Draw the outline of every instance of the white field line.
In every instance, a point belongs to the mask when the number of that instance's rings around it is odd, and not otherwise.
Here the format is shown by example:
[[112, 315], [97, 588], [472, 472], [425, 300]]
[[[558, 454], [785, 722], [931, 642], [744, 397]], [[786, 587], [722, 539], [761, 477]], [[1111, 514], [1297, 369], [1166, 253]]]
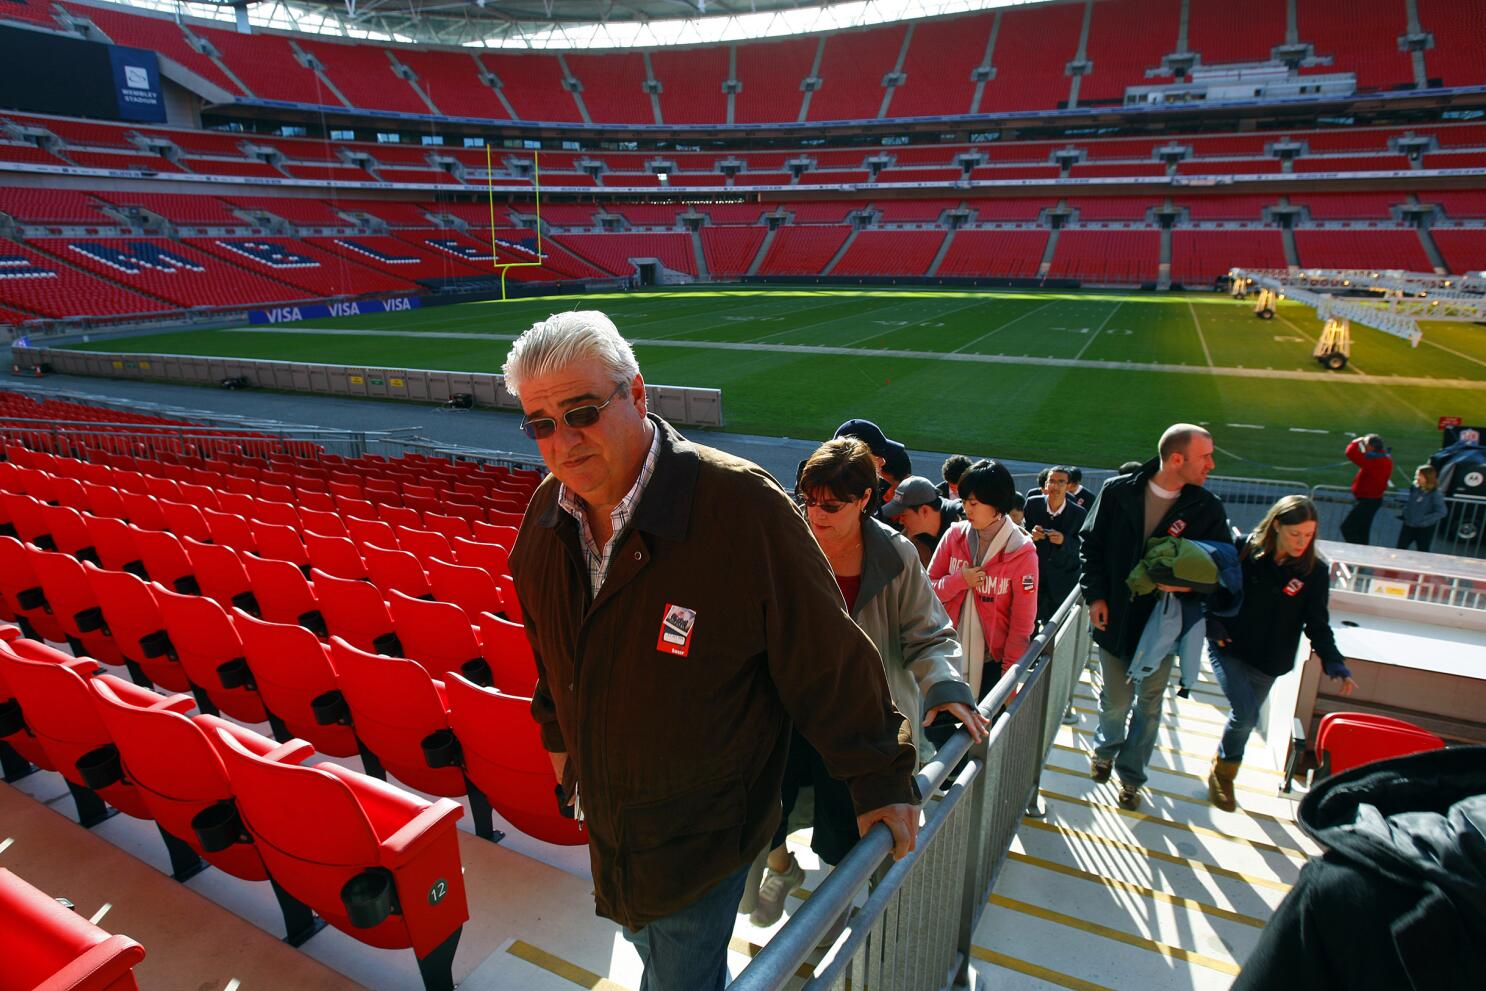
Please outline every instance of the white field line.
[[1083, 355], [1094, 342], [1107, 325], [1112, 318], [1123, 305], [1123, 301], [1119, 301], [1090, 336], [1084, 345], [1075, 356], [1075, 360], [1081, 359]]
[[[1332, 373], [1216, 366], [1205, 368], [1191, 365], [1084, 359], [888, 349], [863, 349], [833, 346], [766, 344], [738, 342], [681, 341], [666, 339], [631, 339], [630, 344], [641, 346], [733, 351], [761, 351], [787, 354], [937, 360], [1004, 365], [1079, 368], [1110, 371], [1157, 372], [1210, 376], [1393, 386], [1414, 386], [1486, 391], [1486, 381], [1424, 377], [1378, 376], [1360, 374], [1339, 376]], [[514, 341], [517, 334], [439, 332], [419, 332], [410, 335], [407, 331], [335, 329], [310, 330], [259, 326], [246, 328], [229, 328], [220, 332], [312, 336], [358, 336], [399, 338], [462, 339], [493, 341]]]
[[1194, 307], [1189, 299], [1188, 305], [1208, 366], [1212, 368], [1213, 364], [1212, 357], [1202, 329], [1200, 320]]
[[977, 344], [996, 333], [1017, 322], [1058, 302], [1065, 302], [1062, 300], [1054, 300], [1042, 304], [1001, 324], [984, 334], [955, 349], [950, 353], [957, 354], [963, 353], [970, 347]]

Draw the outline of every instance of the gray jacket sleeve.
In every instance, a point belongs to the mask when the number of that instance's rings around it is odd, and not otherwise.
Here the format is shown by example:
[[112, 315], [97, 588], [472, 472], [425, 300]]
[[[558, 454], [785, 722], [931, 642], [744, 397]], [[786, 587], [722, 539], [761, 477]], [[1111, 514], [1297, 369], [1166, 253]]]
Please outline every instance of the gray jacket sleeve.
[[961, 647], [950, 617], [936, 595], [914, 548], [906, 539], [898, 537], [893, 540], [893, 548], [903, 560], [903, 570], [894, 581], [904, 666], [914, 677], [924, 704], [924, 711], [952, 702], [975, 704], [970, 687], [961, 674]]

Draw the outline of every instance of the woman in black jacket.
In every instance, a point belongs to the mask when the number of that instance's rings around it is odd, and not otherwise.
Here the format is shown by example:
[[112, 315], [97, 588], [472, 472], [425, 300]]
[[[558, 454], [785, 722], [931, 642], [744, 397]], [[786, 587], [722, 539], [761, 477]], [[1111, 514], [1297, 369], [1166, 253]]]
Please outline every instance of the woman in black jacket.
[[1302, 628], [1322, 662], [1325, 675], [1340, 681], [1340, 694], [1349, 695], [1356, 687], [1329, 626], [1329, 565], [1314, 550], [1318, 524], [1316, 507], [1308, 497], [1293, 494], [1277, 501], [1239, 550], [1243, 573], [1243, 601], [1237, 615], [1223, 619], [1207, 618], [1209, 652], [1218, 681], [1232, 706], [1208, 782], [1211, 803], [1227, 812], [1236, 810], [1234, 783], [1248, 737], [1275, 680], [1293, 669]]

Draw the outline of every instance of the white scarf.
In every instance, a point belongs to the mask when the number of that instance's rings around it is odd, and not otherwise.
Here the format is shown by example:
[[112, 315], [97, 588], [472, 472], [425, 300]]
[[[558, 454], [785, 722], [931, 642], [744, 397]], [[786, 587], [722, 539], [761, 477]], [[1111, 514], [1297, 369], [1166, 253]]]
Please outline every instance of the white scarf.
[[[963, 603], [957, 631], [962, 650], [961, 655], [962, 675], [970, 685], [973, 698], [978, 701], [981, 697], [982, 663], [988, 655], [989, 649], [979, 615], [975, 588], [970, 587]], [[1010, 519], [1005, 519], [1002, 525], [984, 549], [977, 548], [978, 536], [974, 528], [967, 523], [967, 544], [972, 564], [978, 566], [999, 554], [1006, 544], [1015, 525]]]

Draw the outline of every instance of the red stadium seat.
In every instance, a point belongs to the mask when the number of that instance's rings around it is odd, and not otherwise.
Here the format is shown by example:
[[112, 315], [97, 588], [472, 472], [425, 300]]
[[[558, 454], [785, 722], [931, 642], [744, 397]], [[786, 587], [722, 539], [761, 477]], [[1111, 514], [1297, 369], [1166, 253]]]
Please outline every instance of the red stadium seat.
[[373, 654], [359, 650], [334, 635], [330, 640], [331, 659], [350, 715], [350, 723], [361, 746], [367, 772], [382, 778], [389, 773], [409, 786], [431, 795], [464, 796], [468, 790], [462, 772], [452, 763], [433, 767], [425, 754], [424, 741], [432, 735], [450, 730], [443, 685], [416, 661]]
[[171, 478], [145, 474], [145, 492], [156, 500], [170, 500], [178, 503], [182, 500], [177, 482]]
[[214, 601], [204, 596], [177, 594], [154, 582], [152, 588], [178, 659], [190, 679], [193, 693], [202, 712], [212, 714], [223, 712], [237, 720], [248, 723], [263, 722], [269, 718], [251, 669], [247, 663], [240, 638], [227, 613]]
[[405, 551], [389, 549], [375, 544], [364, 544], [361, 551], [371, 580], [386, 596], [395, 590], [414, 597], [425, 597], [431, 594], [426, 574], [421, 564], [415, 556]]
[[484, 568], [492, 577], [497, 575], [510, 573], [508, 550], [504, 545], [456, 538], [452, 542], [459, 565]]
[[367, 569], [359, 551], [354, 543], [343, 537], [323, 535], [307, 530], [302, 534], [307, 554], [310, 559], [311, 567], [340, 578], [359, 580], [367, 577]]
[[[249, 519], [262, 523], [288, 527], [297, 530], [303, 525], [297, 510], [291, 502], [268, 499], [262, 496], [261, 491], [264, 486], [260, 485], [260, 496], [256, 501]], [[285, 498], [292, 499], [292, 491], [285, 492]]]
[[103, 570], [86, 563], [82, 568], [103, 612], [105, 625], [116, 647], [128, 663], [132, 662], [131, 674], [137, 669], [136, 682], [157, 684], [171, 691], [189, 691], [190, 681], [178, 660], [150, 584], [128, 572]]
[[316, 589], [310, 585], [299, 568], [291, 563], [250, 554], [240, 555], [262, 618], [268, 622], [299, 624], [319, 636], [325, 635], [326, 627]]
[[[235, 626], [241, 639], [245, 657], [273, 724], [276, 738], [288, 739], [292, 736], [310, 741], [318, 752], [345, 757], [358, 753], [354, 734], [345, 726], [331, 720], [322, 723], [317, 717], [316, 700], [330, 694], [340, 694], [327, 647], [315, 635], [299, 625], [264, 622], [238, 610], [233, 616]], [[334, 707], [335, 699], [324, 699], [325, 705]]]
[[18, 539], [46, 549], [53, 549], [55, 544], [49, 530], [49, 523], [45, 513], [46, 503], [32, 495], [0, 492], [0, 503]]
[[204, 543], [185, 537], [182, 542], [202, 594], [214, 600], [225, 609], [236, 607], [255, 614], [259, 608], [251, 591], [251, 584], [238, 554], [232, 547], [211, 543]]
[[478, 620], [484, 656], [491, 667], [492, 684], [502, 692], [512, 695], [530, 697], [534, 691], [538, 676], [534, 655], [523, 626], [489, 613], [481, 613]]
[[43, 506], [47, 527], [56, 549], [79, 560], [89, 560], [100, 564], [100, 559], [87, 524], [79, 510], [71, 505]]
[[463, 609], [468, 616], [475, 616], [483, 612], [499, 613], [503, 608], [499, 590], [490, 574], [484, 568], [452, 564], [436, 558], [423, 561], [434, 599], [440, 602], [452, 603]]
[[166, 520], [168, 530], [180, 539], [190, 537], [200, 541], [206, 541], [211, 539], [209, 527], [200, 508], [194, 505], [159, 499], [158, 503]]
[[309, 489], [301, 485], [295, 489], [295, 503], [306, 528], [309, 528], [309, 521], [306, 516], [306, 512], [321, 513], [336, 513], [335, 499], [327, 492]]
[[39, 743], [54, 768], [63, 775], [75, 800], [81, 824], [91, 827], [109, 816], [99, 800], [137, 818], [151, 818], [148, 809], [134, 784], [118, 773], [117, 752], [108, 729], [97, 713], [87, 681], [91, 676], [107, 680], [107, 684], [125, 703], [142, 708], [158, 708], [178, 712], [188, 711], [194, 703], [185, 695], [162, 696], [107, 674], [93, 675], [94, 667], [72, 663], [77, 659], [36, 642], [23, 639], [0, 645], [0, 663], [4, 680], [21, 708], [27, 732]]
[[99, 559], [96, 563], [106, 570], [127, 571], [142, 578], [147, 576], [139, 550], [134, 541], [130, 525], [120, 519], [90, 515], [82, 517]]
[[384, 547], [396, 548], [397, 544], [396, 534], [391, 525], [374, 519], [366, 519], [353, 516], [344, 518], [349, 537], [359, 548], [363, 548], [369, 543]]
[[188, 504], [200, 510], [204, 511], [209, 509], [215, 511], [220, 509], [218, 494], [214, 488], [205, 484], [184, 483], [179, 486], [182, 499]]
[[442, 534], [451, 541], [456, 538], [470, 539], [473, 535], [470, 522], [460, 517], [443, 515], [436, 513], [425, 513], [423, 519], [424, 529]]
[[359, 649], [394, 656], [401, 656], [401, 647], [382, 592], [369, 582], [338, 578], [317, 569], [310, 572], [328, 633], [340, 637]]
[[384, 503], [377, 505], [377, 517], [383, 522], [395, 528], [407, 528], [418, 529], [422, 527], [422, 521], [421, 516], [416, 510], [399, 505], [394, 505]]
[[190, 594], [198, 594], [200, 589], [192, 570], [191, 562], [178, 538], [163, 530], [145, 530], [131, 524], [130, 531], [134, 544], [138, 548], [150, 579], [174, 591]]
[[1319, 777], [1337, 774], [1357, 766], [1375, 761], [1443, 748], [1446, 744], [1439, 736], [1402, 720], [1360, 713], [1337, 712], [1324, 715], [1318, 730], [1316, 751], [1320, 764]]
[[473, 539], [481, 542], [498, 544], [509, 550], [513, 547], [518, 534], [518, 525], [513, 525], [492, 523], [476, 523], [472, 525]]
[[455, 824], [464, 812], [458, 803], [445, 799], [428, 802], [384, 783], [330, 763], [301, 768], [264, 759], [244, 748], [231, 734], [218, 732], [239, 808], [248, 831], [257, 838], [269, 872], [282, 887], [341, 931], [368, 945], [385, 948], [412, 947], [427, 991], [453, 991], [452, 962], [468, 913]]
[[401, 526], [396, 526], [395, 530], [401, 550], [413, 554], [426, 567], [426, 563], [429, 559], [436, 558], [447, 560], [452, 559], [454, 555], [447, 537], [440, 533], [428, 530]]
[[105, 517], [118, 520], [127, 520], [127, 511], [119, 491], [110, 485], [82, 481], [81, 485], [88, 498], [87, 508], [96, 516]]
[[[446, 681], [451, 726], [459, 744], [464, 770], [470, 782], [488, 801], [491, 808], [526, 835], [557, 845], [582, 845], [588, 841], [583, 825], [560, 814], [556, 779], [548, 753], [542, 745], [539, 730], [531, 715], [531, 699], [505, 694], [494, 688], [484, 688], [453, 674]], [[481, 812], [479, 803], [471, 802], [477, 817]]]
[[232, 548], [241, 552], [253, 552], [257, 550], [256, 538], [246, 518], [235, 514], [204, 509], [203, 516], [207, 522], [212, 543]]
[[[125, 776], [134, 783], [174, 856], [185, 862], [174, 843], [186, 847], [192, 855], [236, 877], [253, 881], [269, 879], [259, 852], [237, 814], [231, 783], [217, 746], [217, 730], [234, 736], [244, 747], [269, 760], [298, 764], [314, 752], [302, 739], [283, 744], [217, 717], [202, 714], [192, 718], [166, 708], [142, 708], [123, 701], [102, 678], [90, 681], [98, 714], [107, 726], [119, 754]], [[285, 921], [286, 940], [296, 947], [320, 928], [307, 908], [275, 886]]]
[[496, 582], [501, 594], [505, 617], [517, 623], [524, 623], [524, 618], [516, 591], [513, 577], [509, 573], [495, 576]]
[[[109, 633], [97, 598], [88, 582], [82, 563], [66, 554], [44, 551], [29, 547], [29, 559], [34, 572], [40, 580], [51, 615], [62, 629], [74, 653], [114, 666], [126, 666], [126, 660], [115, 645]], [[137, 684], [142, 673], [132, 668], [130, 672]]]
[[417, 661], [435, 678], [442, 678], [445, 672], [458, 671], [477, 682], [490, 683], [490, 669], [483, 656], [478, 638], [465, 611], [453, 603], [421, 600], [394, 590], [387, 593], [388, 608], [405, 657]]
[[7, 962], [0, 972], [0, 991], [138, 991], [132, 968], [145, 958], [145, 950], [138, 942], [124, 935], [111, 935], [52, 897], [34, 887], [10, 871], [0, 867], [0, 914], [7, 922], [0, 930], [0, 958]]
[[301, 504], [299, 511], [303, 534], [313, 534], [330, 537], [347, 538], [348, 534], [344, 523], [339, 514], [333, 511], [320, 511], [305, 509]]
[[167, 529], [167, 523], [162, 510], [153, 495], [134, 493], [127, 491], [120, 491], [119, 496], [123, 504], [126, 519], [137, 527], [148, 530], [161, 531]]
[[47, 602], [43, 585], [31, 562], [29, 546], [13, 537], [0, 536], [0, 593], [14, 612], [17, 620], [28, 636], [37, 636], [53, 642], [65, 642], [66, 633]]
[[297, 528], [297, 524], [293, 526], [250, 519], [249, 526], [253, 533], [258, 555], [262, 557], [290, 563], [295, 566], [307, 570], [310, 562]]

